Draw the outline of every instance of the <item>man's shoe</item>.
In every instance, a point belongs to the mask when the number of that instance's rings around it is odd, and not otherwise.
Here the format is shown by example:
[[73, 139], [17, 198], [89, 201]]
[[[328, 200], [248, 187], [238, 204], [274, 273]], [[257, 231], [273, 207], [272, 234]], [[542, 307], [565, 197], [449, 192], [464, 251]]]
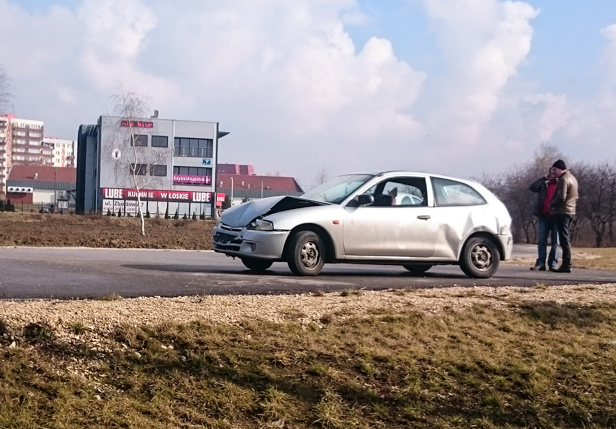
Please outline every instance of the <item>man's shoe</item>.
[[571, 268], [561, 266], [557, 269], [553, 271], [555, 272], [560, 273], [571, 273]]
[[537, 271], [546, 271], [546, 268], [544, 266], [540, 266], [537, 265], [530, 267], [530, 270]]
[[557, 268], [553, 266], [549, 268], [549, 271], [554, 272], [558, 271], [557, 270]]

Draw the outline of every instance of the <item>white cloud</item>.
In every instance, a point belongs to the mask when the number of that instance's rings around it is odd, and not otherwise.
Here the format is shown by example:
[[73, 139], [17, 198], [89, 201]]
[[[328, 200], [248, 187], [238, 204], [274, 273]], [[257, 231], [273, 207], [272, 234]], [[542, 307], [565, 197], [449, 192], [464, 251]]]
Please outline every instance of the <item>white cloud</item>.
[[0, 14], [3, 18], [3, 35], [0, 39], [0, 62], [12, 79], [18, 115], [46, 120], [46, 129], [57, 137], [74, 138], [80, 123], [91, 123], [111, 109], [109, 97], [119, 84], [143, 93], [164, 118], [220, 121], [222, 129], [232, 133], [221, 141], [221, 162], [253, 162], [257, 171], [296, 175], [308, 184], [325, 162], [329, 174], [377, 168], [407, 168], [465, 175], [501, 171], [512, 161], [525, 160], [542, 141], [572, 142], [585, 136], [590, 150], [600, 151], [605, 137], [616, 132], [612, 123], [616, 123], [616, 24], [600, 30], [606, 41], [603, 57], [606, 84], [595, 98], [576, 102], [565, 92], [560, 94], [536, 89], [536, 83], [524, 82], [519, 73], [527, 60], [533, 37], [533, 21], [539, 12], [521, 1], [481, 0], [421, 0], [439, 49], [434, 54], [441, 67], [432, 76], [397, 57], [391, 40], [375, 36], [357, 46], [349, 36], [348, 25], [363, 25], [371, 21], [355, 0], [257, 0], [187, 0], [180, 3], [160, 0], [84, 0], [73, 9], [54, 7], [29, 13], [13, 2], [0, 0]]
[[454, 139], [459, 143], [473, 146], [479, 144], [486, 124], [490, 121], [498, 105], [504, 89], [509, 80], [516, 75], [518, 67], [522, 64], [530, 50], [532, 35], [531, 21], [538, 13], [526, 3], [516, 2], [499, 2], [495, 0], [425, 0], [426, 7], [433, 20], [439, 42], [447, 56], [450, 71], [439, 82], [440, 91], [436, 91], [440, 99], [430, 117], [430, 123], [436, 134], [447, 123], [443, 139]]

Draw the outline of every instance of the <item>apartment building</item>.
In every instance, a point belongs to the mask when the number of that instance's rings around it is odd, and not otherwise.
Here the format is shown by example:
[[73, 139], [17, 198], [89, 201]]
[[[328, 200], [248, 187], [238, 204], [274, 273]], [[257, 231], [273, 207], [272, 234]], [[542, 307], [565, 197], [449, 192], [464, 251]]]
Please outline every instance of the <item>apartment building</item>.
[[52, 162], [54, 167], [76, 167], [76, 157], [77, 145], [76, 141], [48, 137], [44, 137], [42, 143], [53, 150], [53, 157]]
[[44, 121], [17, 118], [13, 115], [8, 115], [0, 118], [0, 193], [6, 194], [6, 181], [11, 169], [12, 165], [53, 165], [53, 148], [43, 143]]

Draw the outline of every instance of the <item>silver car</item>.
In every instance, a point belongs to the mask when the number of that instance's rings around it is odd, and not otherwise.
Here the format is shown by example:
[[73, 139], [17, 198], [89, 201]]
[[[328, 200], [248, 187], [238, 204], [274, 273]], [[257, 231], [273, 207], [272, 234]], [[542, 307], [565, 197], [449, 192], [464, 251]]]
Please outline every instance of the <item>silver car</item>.
[[510, 230], [511, 218], [504, 204], [486, 188], [475, 182], [432, 174], [396, 171], [374, 174], [355, 174], [343, 175], [313, 189], [300, 197], [280, 196], [247, 202], [224, 211], [213, 231], [213, 250], [239, 259], [252, 271], [265, 271], [276, 261], [285, 261], [293, 273], [300, 275], [316, 275], [322, 270], [324, 263], [354, 263], [399, 265], [414, 273], [423, 273], [435, 265], [459, 265], [466, 275], [477, 278], [489, 278], [496, 272], [500, 260], [510, 259], [513, 242]]

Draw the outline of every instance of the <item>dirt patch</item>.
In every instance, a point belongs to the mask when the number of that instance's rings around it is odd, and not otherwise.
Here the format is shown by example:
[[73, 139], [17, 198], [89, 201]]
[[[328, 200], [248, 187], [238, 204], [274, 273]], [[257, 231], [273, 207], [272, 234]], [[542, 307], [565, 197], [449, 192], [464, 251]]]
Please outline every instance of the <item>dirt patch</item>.
[[140, 235], [140, 220], [136, 218], [123, 218], [100, 216], [55, 215], [0, 213], [0, 246], [36, 246], [81, 247], [130, 248], [168, 249], [211, 250], [212, 239], [211, 232], [215, 222], [209, 220], [200, 220], [146, 219], [145, 236]]

